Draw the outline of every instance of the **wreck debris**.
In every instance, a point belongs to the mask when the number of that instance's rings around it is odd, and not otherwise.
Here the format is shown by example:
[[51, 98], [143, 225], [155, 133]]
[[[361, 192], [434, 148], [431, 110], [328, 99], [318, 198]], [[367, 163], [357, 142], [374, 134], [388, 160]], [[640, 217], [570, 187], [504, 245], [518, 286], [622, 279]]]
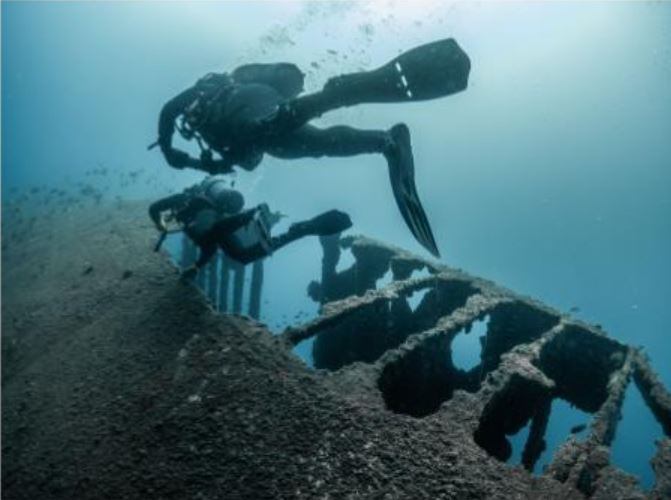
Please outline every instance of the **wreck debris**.
[[657, 479], [655, 487], [653, 491], [653, 498], [671, 498], [671, 439], [662, 439], [657, 443], [658, 451], [651, 461], [653, 469]]
[[251, 289], [250, 293], [249, 314], [253, 319], [259, 319], [260, 315], [261, 301], [262, 288], [264, 272], [263, 261], [261, 260], [256, 260], [252, 266]]
[[232, 312], [236, 314], [240, 314], [242, 310], [242, 303], [244, 286], [245, 266], [235, 261], [231, 261], [231, 267], [233, 271], [233, 305]]
[[[72, 290], [53, 285], [38, 294], [31, 261], [7, 268], [28, 291], [13, 286], [3, 332], [3, 388], [3, 490], [8, 498], [192, 498], [220, 498], [235, 490], [241, 498], [345, 498], [358, 490], [365, 498], [580, 498], [592, 491], [591, 500], [671, 498], [671, 438], [660, 439], [652, 462], [656, 481], [650, 492], [641, 492], [633, 478], [609, 464], [610, 438], [625, 382], [635, 381], [660, 422], [668, 422], [668, 393], [642, 353], [605, 336], [600, 330], [495, 285], [391, 249], [388, 275], [398, 282], [422, 279], [420, 272], [433, 273], [411, 299], [426, 291], [417, 307], [409, 307], [409, 292], [365, 306], [314, 332], [313, 337], [345, 339], [343, 349], [373, 311], [393, 326], [393, 346], [380, 352], [359, 344], [352, 355], [337, 354], [341, 366], [334, 371], [306, 369], [284, 346], [293, 347], [287, 336], [274, 336], [260, 324], [243, 317], [216, 316], [201, 296], [176, 282], [174, 268], [146, 251], [152, 228], [130, 223], [146, 211], [111, 208], [121, 230], [110, 234], [104, 224], [57, 225], [56, 245], [92, 233], [90, 253], [96, 276], [102, 270], [103, 287], [79, 275], [83, 256], [65, 254], [44, 282], [65, 277], [82, 288]], [[537, 477], [495, 460], [488, 448], [506, 452], [507, 429], [531, 419], [523, 466], [531, 468], [544, 437], [545, 410], [563, 396], [595, 409], [588, 420], [589, 427], [579, 440], [571, 439], [555, 454], [553, 465]], [[452, 328], [480, 337], [483, 352], [479, 368], [449, 371]], [[468, 321], [486, 310], [489, 330], [468, 332]], [[134, 280], [118, 281], [123, 268], [115, 263], [133, 261]], [[416, 374], [423, 389], [413, 398], [416, 387], [403, 381], [406, 373]], [[131, 293], [139, 286], [141, 280], [151, 307]], [[440, 385], [440, 377], [453, 386], [451, 394], [430, 391]], [[576, 379], [581, 377], [585, 392], [599, 397], [600, 403], [589, 403]], [[504, 404], [525, 399], [525, 394], [536, 394], [532, 405]], [[90, 321], [113, 312], [120, 321]], [[397, 375], [387, 372], [387, 385], [379, 382], [392, 362]], [[378, 333], [368, 338], [376, 350], [382, 342]], [[423, 413], [425, 417], [398, 416], [397, 411]], [[502, 431], [493, 424], [498, 419], [507, 422]], [[478, 446], [474, 436], [481, 427], [482, 438]], [[33, 352], [44, 356], [34, 364]], [[349, 248], [363, 242], [349, 240]]]
[[[465, 417], [471, 423], [473, 440], [491, 456], [506, 462], [513, 452], [508, 438], [530, 423], [530, 429], [522, 454], [522, 466], [532, 472], [546, 447], [545, 436], [554, 398], [560, 398], [592, 415], [587, 438], [579, 441], [574, 432], [556, 452], [544, 474], [597, 498], [615, 486], [635, 497], [640, 493], [633, 478], [609, 464], [610, 448], [616, 431], [627, 387], [633, 378], [668, 438], [671, 434], [671, 395], [662, 384], [643, 353], [606, 336], [601, 329], [583, 323], [527, 297], [520, 296], [493, 283], [435, 263], [365, 237], [320, 237], [323, 251], [321, 280], [310, 283], [309, 296], [322, 305], [319, 317], [307, 323], [287, 328], [280, 336], [281, 343], [289, 348], [314, 336], [313, 352], [315, 367], [371, 380], [387, 410], [420, 418], [439, 412], [442, 405], [463, 404], [459, 391], [473, 395]], [[210, 271], [209, 295], [220, 311], [242, 312], [245, 267], [223, 258], [220, 272]], [[481, 344], [480, 363], [466, 372], [454, 366], [452, 359], [452, 341], [462, 331], [469, 332], [473, 324], [490, 317]], [[661, 498], [668, 491], [669, 439], [662, 440], [653, 462]], [[259, 318], [263, 268], [260, 261], [252, 269], [249, 315]], [[342, 272], [336, 270], [344, 248], [351, 251], [355, 262]], [[416, 308], [411, 308], [407, 299], [419, 292], [425, 293]], [[378, 289], [377, 282], [390, 272], [393, 281]], [[228, 286], [233, 288], [231, 310], [228, 303]], [[428, 275], [414, 276], [423, 269]]]
[[[653, 498], [668, 498], [671, 478], [671, 394], [662, 384], [643, 353], [606, 336], [600, 328], [583, 323], [531, 299], [455, 269], [436, 264], [366, 237], [322, 238], [323, 256], [321, 282], [310, 283], [309, 296], [322, 304], [320, 316], [305, 324], [288, 328], [280, 337], [289, 348], [314, 336], [313, 354], [316, 368], [337, 370], [344, 380], [374, 381], [386, 409], [420, 418], [440, 411], [442, 405], [465, 405], [461, 412], [471, 427], [474, 441], [493, 457], [507, 462], [512, 450], [508, 438], [530, 423], [530, 431], [522, 453], [522, 466], [532, 471], [546, 447], [545, 436], [554, 398], [560, 398], [593, 415], [587, 437], [580, 442], [573, 434], [557, 451], [543, 474], [569, 485], [594, 498], [606, 498], [611, 490], [635, 498], [643, 498], [634, 478], [611, 465], [609, 457], [627, 388], [633, 377], [653, 415], [662, 426], [667, 438], [660, 441], [653, 465], [657, 479]], [[456, 368], [452, 361], [452, 341], [462, 329], [468, 333], [473, 323], [489, 316], [486, 335], [481, 338], [480, 364], [467, 371]], [[356, 261], [346, 270], [335, 272], [342, 249], [350, 248]], [[418, 290], [426, 292], [414, 312], [407, 299]], [[376, 282], [390, 270], [394, 281], [377, 289]], [[413, 278], [415, 272], [426, 268], [430, 275]]]
[[552, 398], [547, 397], [539, 402], [532, 418], [531, 426], [528, 438], [522, 453], [522, 463], [526, 470], [532, 471], [541, 455], [547, 446], [544, 438], [551, 411]]
[[671, 393], [664, 387], [659, 378], [650, 365], [647, 356], [637, 350], [634, 354], [634, 379], [646, 402], [663, 428], [666, 435], [671, 437]]
[[208, 280], [207, 285], [207, 295], [211, 303], [216, 306], [217, 302], [218, 286], [218, 259], [214, 258], [208, 262], [206, 267]]

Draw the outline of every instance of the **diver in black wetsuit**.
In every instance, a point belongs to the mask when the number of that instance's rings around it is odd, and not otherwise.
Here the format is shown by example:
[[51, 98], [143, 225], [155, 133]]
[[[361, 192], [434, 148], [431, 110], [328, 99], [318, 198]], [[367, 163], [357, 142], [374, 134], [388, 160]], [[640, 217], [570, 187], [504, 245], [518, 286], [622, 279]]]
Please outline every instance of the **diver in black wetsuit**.
[[[310, 120], [330, 110], [363, 103], [419, 101], [448, 95], [466, 89], [470, 65], [468, 57], [452, 38], [421, 46], [404, 53], [376, 70], [344, 75], [330, 79], [321, 91], [302, 96], [304, 75], [295, 65], [288, 63], [244, 65], [227, 74], [209, 74], [165, 104], [159, 117], [159, 137], [155, 145], [159, 145], [168, 163], [175, 168], [191, 167], [211, 173], [228, 173], [236, 165], [248, 170], [256, 169], [265, 153], [275, 157], [287, 159], [328, 156], [351, 156], [366, 153], [382, 153], [387, 160], [394, 195], [404, 220], [417, 240], [437, 257], [438, 251], [431, 229], [416, 191], [414, 179], [414, 165], [408, 128], [401, 123], [388, 130], [361, 130], [346, 126], [338, 126], [322, 129], [309, 124]], [[183, 138], [197, 140], [202, 152], [199, 160], [171, 146], [176, 124]], [[217, 161], [213, 156], [213, 150], [221, 157]]]
[[[231, 258], [243, 264], [268, 256], [276, 250], [296, 240], [309, 235], [325, 236], [341, 232], [351, 227], [352, 223], [347, 214], [334, 210], [326, 212], [312, 219], [291, 225], [286, 232], [278, 236], [270, 236], [271, 227], [282, 217], [279, 213], [271, 213], [267, 205], [263, 204], [251, 209], [243, 210], [245, 198], [237, 191], [226, 187], [225, 180], [217, 177], [209, 177], [200, 183], [180, 193], [156, 201], [149, 208], [149, 215], [157, 228], [164, 236], [168, 231], [167, 224], [174, 221], [200, 248], [200, 255], [195, 265], [183, 272], [184, 277], [190, 278], [209, 261], [219, 247]], [[157, 250], [163, 240], [157, 246]]]
[[[345, 126], [337, 126], [323, 129], [307, 124], [297, 127], [288, 124], [292, 119], [287, 108], [279, 109], [302, 90], [304, 76], [297, 67], [287, 63], [262, 65], [247, 65], [236, 69], [231, 76], [224, 74], [209, 74], [164, 105], [159, 118], [159, 145], [168, 163], [175, 168], [191, 167], [211, 173], [228, 173], [235, 164], [247, 170], [255, 169], [261, 161], [264, 153], [283, 159], [329, 156], [350, 156], [365, 153], [390, 152], [394, 145], [391, 134], [385, 131], [367, 131]], [[210, 147], [203, 149], [200, 161], [171, 146], [177, 118], [182, 118], [177, 128], [187, 139], [196, 138]], [[220, 154], [221, 160], [212, 159], [212, 149]], [[249, 75], [250, 81], [240, 78], [240, 74]], [[281, 83], [286, 78], [291, 85]]]

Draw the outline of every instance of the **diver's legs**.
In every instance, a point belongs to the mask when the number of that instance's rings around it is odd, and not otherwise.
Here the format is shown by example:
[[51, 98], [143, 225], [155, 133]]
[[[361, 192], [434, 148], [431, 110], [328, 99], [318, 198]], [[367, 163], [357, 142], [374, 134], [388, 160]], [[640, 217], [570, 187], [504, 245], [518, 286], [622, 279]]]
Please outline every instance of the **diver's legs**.
[[409, 132], [406, 124], [397, 124], [388, 131], [360, 130], [345, 126], [338, 126], [325, 129], [320, 129], [310, 125], [306, 125], [295, 131], [267, 139], [263, 147], [267, 153], [278, 158], [289, 159], [308, 157], [332, 156], [336, 157], [351, 156], [367, 153], [382, 153], [386, 158], [394, 197], [404, 220], [415, 238], [421, 244], [435, 256], [440, 255], [429, 223], [416, 189], [414, 175], [414, 162]]
[[363, 130], [345, 126], [337, 126], [321, 129], [308, 124], [299, 129], [270, 139], [264, 148], [267, 153], [278, 158], [289, 159], [308, 157], [320, 157], [324, 156], [343, 157], [369, 153], [383, 153], [391, 147], [392, 138], [387, 131], [369, 130]]
[[319, 117], [325, 113], [343, 107], [358, 104], [365, 101], [365, 95], [357, 95], [358, 88], [344, 85], [345, 82], [353, 82], [364, 81], [366, 76], [370, 75], [370, 72], [360, 72], [341, 76], [329, 79], [321, 91], [292, 98], [280, 104], [276, 111], [262, 121], [265, 131], [271, 134], [278, 133], [288, 130], [295, 130], [305, 125], [311, 120]]
[[467, 85], [470, 68], [470, 59], [453, 39], [445, 39], [415, 47], [401, 54], [376, 69], [340, 75], [328, 80], [322, 90], [314, 93], [295, 97], [280, 104], [277, 110], [261, 120], [265, 127], [264, 132], [271, 134], [280, 134], [288, 130], [294, 130], [327, 112], [338, 108], [366, 103], [392, 103], [418, 101], [443, 97], [465, 89]]
[[336, 210], [331, 210], [306, 221], [293, 224], [284, 234], [270, 238], [269, 249], [262, 244], [258, 244], [251, 247], [241, 247], [229, 238], [221, 241], [220, 246], [229, 257], [243, 264], [249, 263], [267, 256], [290, 243], [306, 236], [325, 236], [341, 232], [352, 226], [351, 220], [347, 214]]
[[270, 130], [289, 130], [298, 128], [330, 111], [363, 103], [388, 102], [401, 102], [413, 100], [406, 94], [407, 90], [402, 85], [401, 75], [391, 63], [375, 70], [358, 72], [340, 75], [329, 79], [320, 91], [296, 97], [288, 100], [281, 104], [275, 113], [265, 119], [265, 123], [270, 126]]

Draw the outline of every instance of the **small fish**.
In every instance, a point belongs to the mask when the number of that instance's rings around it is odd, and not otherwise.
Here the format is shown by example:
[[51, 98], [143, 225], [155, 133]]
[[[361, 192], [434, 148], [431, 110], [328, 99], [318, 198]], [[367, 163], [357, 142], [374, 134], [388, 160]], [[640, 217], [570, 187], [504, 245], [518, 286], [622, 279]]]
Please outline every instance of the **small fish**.
[[569, 310], [569, 312], [574, 313], [580, 312], [581, 311], [580, 307], [576, 306], [572, 306]]
[[581, 424], [573, 426], [570, 430], [571, 435], [572, 434], [576, 434], [581, 432], [586, 429], [586, 424]]

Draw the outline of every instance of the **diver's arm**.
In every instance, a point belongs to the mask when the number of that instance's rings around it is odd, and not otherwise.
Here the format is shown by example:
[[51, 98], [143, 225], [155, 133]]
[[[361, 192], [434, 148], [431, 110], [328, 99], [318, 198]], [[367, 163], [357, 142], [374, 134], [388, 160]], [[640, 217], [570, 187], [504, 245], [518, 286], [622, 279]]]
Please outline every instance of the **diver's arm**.
[[263, 152], [250, 148], [245, 149], [231, 150], [227, 156], [230, 163], [248, 171], [252, 171], [258, 167], [263, 158]]
[[159, 231], [165, 231], [165, 228], [162, 223], [161, 218], [161, 214], [166, 211], [175, 209], [180, 206], [185, 204], [187, 200], [187, 196], [182, 193], [172, 195], [161, 199], [151, 204], [149, 208], [149, 216]]
[[183, 270], [181, 274], [181, 279], [188, 282], [195, 278], [199, 270], [203, 268], [209, 261], [215, 253], [217, 249], [217, 244], [210, 243], [206, 244], [199, 244], [200, 254], [195, 264], [192, 265]]
[[227, 174], [233, 172], [233, 167], [235, 164], [231, 155], [222, 155], [222, 160], [215, 160], [213, 159], [211, 150], [204, 150], [201, 154], [200, 166], [196, 167], [213, 175], [218, 174]]
[[171, 145], [175, 129], [175, 120], [184, 112], [185, 108], [195, 100], [198, 96], [198, 91], [195, 86], [180, 93], [165, 104], [160, 112], [158, 128], [158, 144], [168, 163], [173, 167], [178, 168], [191, 167], [198, 168], [200, 165], [200, 161], [191, 157], [185, 152], [175, 148]]

